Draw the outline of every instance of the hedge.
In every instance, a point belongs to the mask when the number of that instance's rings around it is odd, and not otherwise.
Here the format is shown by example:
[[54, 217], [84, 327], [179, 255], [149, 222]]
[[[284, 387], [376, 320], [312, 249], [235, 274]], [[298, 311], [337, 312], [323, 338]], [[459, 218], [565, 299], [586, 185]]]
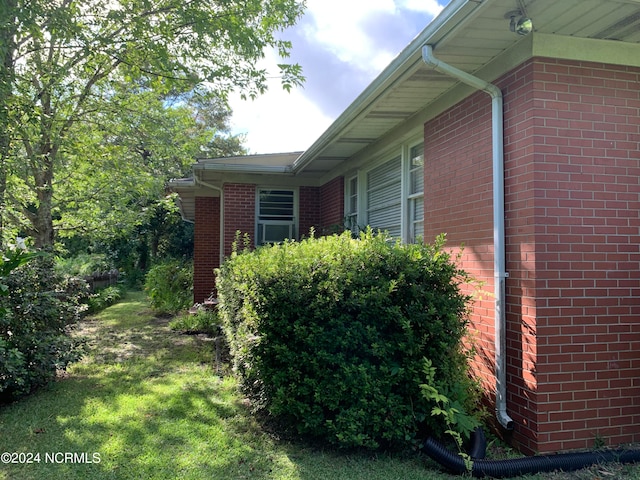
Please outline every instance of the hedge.
[[468, 296], [461, 294], [460, 285], [468, 279], [444, 249], [444, 236], [439, 237], [433, 245], [393, 243], [385, 234], [375, 234], [369, 229], [354, 240], [349, 233], [282, 244], [234, 252], [217, 271], [217, 286], [223, 325], [237, 374], [244, 392], [257, 410], [266, 413], [284, 427], [295, 429], [299, 434], [318, 438], [339, 446], [375, 448], [410, 445], [424, 428], [438, 435], [447, 428], [439, 417], [430, 415], [434, 404], [421, 393], [420, 385], [425, 382], [424, 363], [427, 358], [437, 367], [439, 390], [464, 402], [469, 399], [465, 354], [460, 344], [466, 330]]

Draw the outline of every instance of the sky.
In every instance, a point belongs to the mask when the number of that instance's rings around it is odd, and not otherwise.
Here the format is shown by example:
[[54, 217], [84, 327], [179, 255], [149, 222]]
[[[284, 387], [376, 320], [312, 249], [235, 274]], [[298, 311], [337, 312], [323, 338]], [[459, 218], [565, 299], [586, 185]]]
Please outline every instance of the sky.
[[[303, 86], [294, 88], [289, 93], [283, 90], [277, 78], [271, 79], [268, 92], [254, 100], [242, 100], [239, 95], [232, 95], [229, 102], [233, 112], [231, 120], [232, 133], [245, 135], [245, 146], [250, 154], [300, 151], [308, 148], [377, 76], [445, 6], [450, 0], [307, 0], [307, 8], [304, 15], [295, 26], [283, 31], [281, 38], [292, 41], [291, 57], [285, 61], [301, 65], [306, 79]], [[282, 62], [273, 51], [266, 51], [262, 66], [277, 75], [277, 63]]]

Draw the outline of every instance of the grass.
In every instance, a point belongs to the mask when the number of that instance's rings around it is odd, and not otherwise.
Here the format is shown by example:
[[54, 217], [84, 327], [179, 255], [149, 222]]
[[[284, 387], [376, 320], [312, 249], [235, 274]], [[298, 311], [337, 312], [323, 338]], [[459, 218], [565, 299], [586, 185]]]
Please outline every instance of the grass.
[[[456, 478], [440, 472], [432, 462], [419, 455], [353, 454], [320, 449], [278, 440], [261, 429], [249, 413], [237, 391], [233, 377], [216, 375], [214, 344], [203, 336], [181, 335], [168, 329], [169, 319], [154, 317], [142, 292], [128, 293], [122, 302], [83, 322], [78, 326], [77, 333], [87, 337], [89, 350], [84, 360], [70, 368], [67, 374], [49, 387], [16, 403], [0, 407], [0, 452], [21, 452], [39, 455], [39, 462], [27, 464], [0, 464], [0, 480], [17, 479], [174, 479], [385, 480], [440, 480]], [[550, 474], [525, 477], [531, 480], [612, 478], [640, 480], [640, 467], [609, 465], [570, 474]], [[66, 459], [64, 453], [77, 455]]]

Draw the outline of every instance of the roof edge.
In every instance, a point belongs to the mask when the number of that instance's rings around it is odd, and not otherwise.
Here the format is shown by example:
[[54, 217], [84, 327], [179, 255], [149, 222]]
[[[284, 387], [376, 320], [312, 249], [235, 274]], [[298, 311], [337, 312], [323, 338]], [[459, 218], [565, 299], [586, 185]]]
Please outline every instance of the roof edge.
[[459, 15], [465, 18], [486, 0], [452, 0], [432, 22], [419, 34], [415, 38], [347, 108], [311, 146], [299, 157], [294, 161], [292, 170], [294, 174], [303, 170], [324, 147], [350, 123], [356, 119], [368, 105], [393, 83], [406, 67], [416, 62], [415, 56], [420, 61], [422, 46], [427, 43], [432, 43], [437, 35], [443, 37], [458, 24], [452, 21]]
[[292, 173], [292, 165], [280, 166], [261, 165], [241, 164], [196, 164], [192, 166], [194, 173], [197, 171], [208, 171], [231, 172], [254, 173], [286, 174]]

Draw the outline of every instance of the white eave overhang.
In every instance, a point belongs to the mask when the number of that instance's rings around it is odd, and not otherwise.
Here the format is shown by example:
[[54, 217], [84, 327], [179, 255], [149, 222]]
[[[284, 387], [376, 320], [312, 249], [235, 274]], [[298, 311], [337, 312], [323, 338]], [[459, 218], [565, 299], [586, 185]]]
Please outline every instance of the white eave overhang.
[[[332, 143], [339, 142], [352, 145], [356, 151], [377, 140], [377, 136], [348, 137], [344, 135], [346, 129], [355, 122], [364, 120], [368, 115], [370, 119], [396, 118], [398, 124], [415, 113], [409, 110], [390, 109], [385, 111], [375, 112], [376, 102], [381, 99], [397, 84], [408, 77], [408, 73], [422, 66], [421, 49], [425, 43], [435, 43], [458, 25], [468, 18], [471, 13], [482, 4], [482, 0], [452, 0], [434, 20], [419, 34], [415, 38], [352, 103], [334, 122], [295, 162], [293, 166], [294, 173], [299, 173], [307, 167], [321, 155]], [[346, 153], [337, 159], [347, 159], [350, 155]]]
[[251, 165], [243, 164], [223, 164], [195, 164], [193, 167], [194, 172], [201, 171], [224, 172], [236, 172], [262, 174], [292, 174], [292, 166]]
[[183, 178], [179, 179], [171, 179], [169, 182], [172, 191], [175, 190], [186, 188], [192, 188], [195, 186], [195, 182], [194, 178]]
[[292, 174], [292, 167], [296, 160], [303, 152], [298, 151], [294, 152], [259, 154], [207, 159], [206, 158], [198, 159], [197, 163], [193, 165], [194, 174], [197, 175], [206, 172], [230, 172], [252, 174], [268, 174], [283, 175]]

